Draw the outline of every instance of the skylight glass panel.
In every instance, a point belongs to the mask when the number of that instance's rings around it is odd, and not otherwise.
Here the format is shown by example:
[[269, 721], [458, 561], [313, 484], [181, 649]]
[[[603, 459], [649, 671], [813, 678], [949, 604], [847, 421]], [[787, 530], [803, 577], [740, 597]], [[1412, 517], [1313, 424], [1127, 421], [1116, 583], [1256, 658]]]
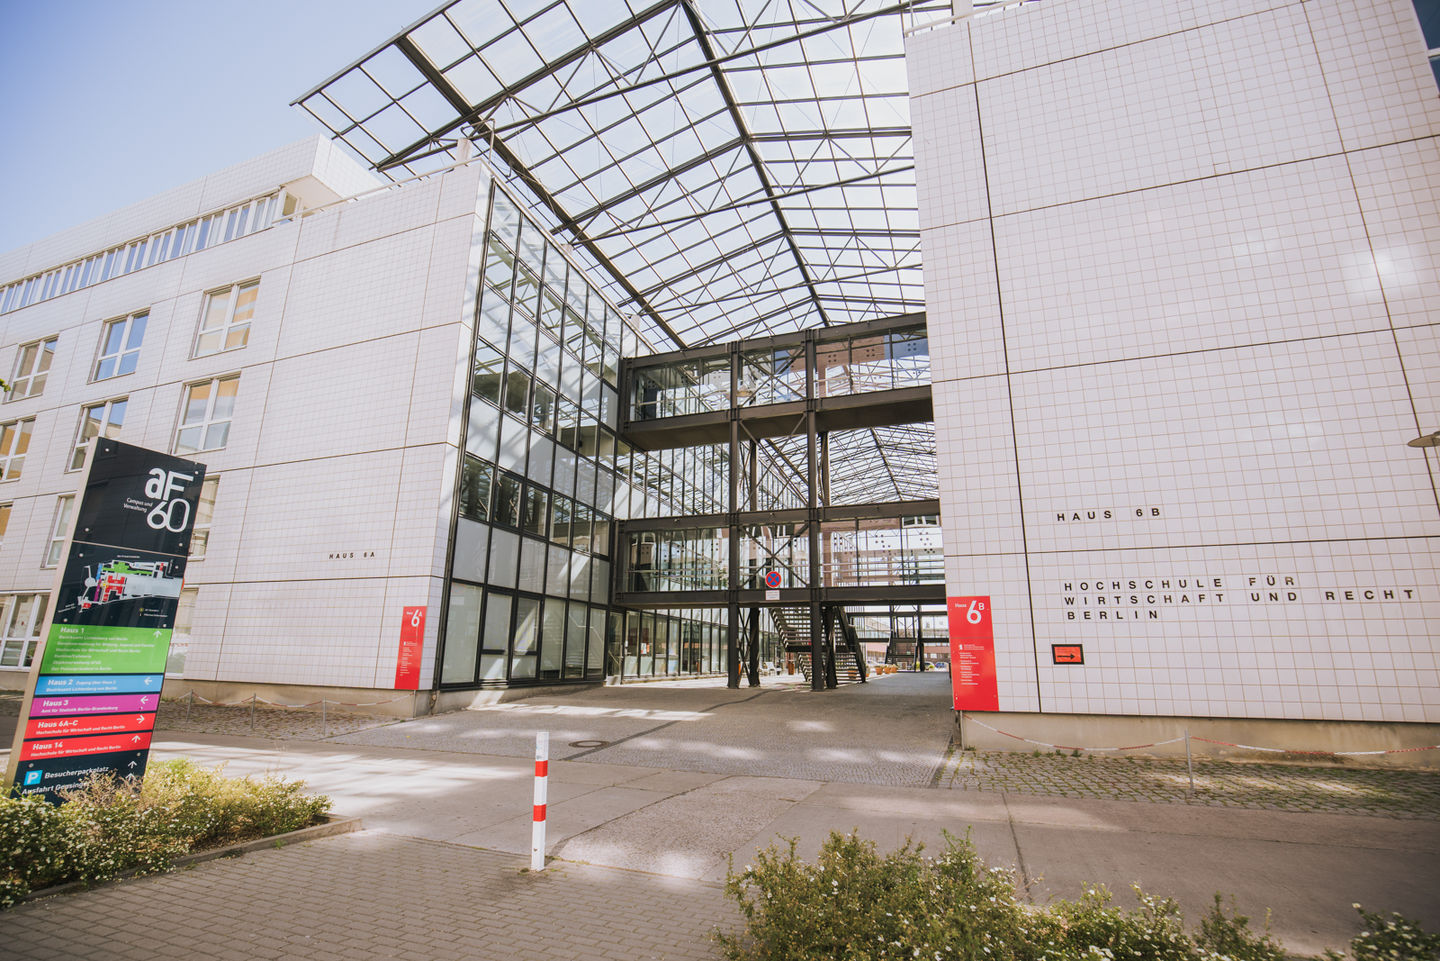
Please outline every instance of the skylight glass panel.
[[446, 79], [455, 87], [465, 100], [473, 104], [479, 104], [488, 100], [500, 91], [503, 86], [486, 64], [477, 56], [473, 55], [462, 60], [445, 73]]
[[[643, 22], [636, 19], [640, 0], [456, 0], [409, 34], [423, 56], [444, 71], [445, 94], [422, 81], [404, 46], [391, 45], [306, 98], [305, 106], [334, 131], [345, 133], [355, 119], [365, 124], [344, 139], [395, 177], [445, 162], [427, 157], [454, 140], [460, 119], [452, 100], [493, 106], [476, 124], [481, 150], [492, 134], [539, 192], [556, 239], [569, 243], [623, 310], [644, 318], [653, 309], [687, 343], [923, 309], [901, 18], [887, 0], [713, 0], [694, 8], [662, 1]], [[943, 0], [918, 0], [906, 16], [949, 9]], [[484, 63], [468, 51], [479, 46]]]
[[472, 48], [443, 14], [431, 18], [409, 33], [409, 37], [426, 55], [433, 64], [442, 69], [448, 68], [472, 52]]
[[501, 35], [480, 49], [481, 56], [496, 74], [512, 84], [540, 70], [545, 64], [535, 51], [521, 29], [513, 29]]
[[446, 15], [471, 46], [478, 49], [491, 42], [502, 32], [515, 29], [514, 20], [493, 0], [460, 0], [444, 9]]
[[550, 7], [534, 18], [526, 20], [522, 25], [525, 34], [541, 57], [548, 62], [558, 59], [573, 50], [585, 45], [586, 36], [567, 6], [563, 2]]

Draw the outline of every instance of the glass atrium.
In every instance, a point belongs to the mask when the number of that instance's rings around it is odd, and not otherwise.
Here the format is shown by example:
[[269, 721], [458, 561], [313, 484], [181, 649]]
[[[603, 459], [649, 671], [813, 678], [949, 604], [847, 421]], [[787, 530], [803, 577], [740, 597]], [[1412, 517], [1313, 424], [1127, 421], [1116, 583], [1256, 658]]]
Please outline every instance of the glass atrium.
[[[295, 101], [376, 169], [398, 180], [479, 154], [506, 186], [493, 192], [441, 674], [444, 687], [727, 670], [735, 681], [741, 660], [776, 666], [795, 645], [775, 604], [791, 607], [805, 644], [843, 625], [845, 603], [943, 600], [935, 453], [903, 31], [951, 15], [949, 2], [802, 2], [460, 0], [447, 4]], [[899, 412], [878, 420], [862, 411], [894, 402]]]

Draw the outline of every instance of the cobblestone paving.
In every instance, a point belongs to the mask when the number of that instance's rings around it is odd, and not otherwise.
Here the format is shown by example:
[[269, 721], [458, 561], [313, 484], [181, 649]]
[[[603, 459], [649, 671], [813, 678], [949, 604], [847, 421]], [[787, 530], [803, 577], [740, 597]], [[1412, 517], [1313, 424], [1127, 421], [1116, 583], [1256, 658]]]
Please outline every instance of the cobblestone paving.
[[963, 751], [951, 750], [940, 770], [935, 786], [955, 790], [1002, 791], [1033, 795], [1139, 801], [1308, 812], [1370, 815], [1397, 818], [1440, 819], [1440, 772], [1404, 770], [1297, 766], [1285, 764], [1195, 760], [1193, 794], [1184, 760]]
[[540, 874], [524, 871], [529, 859], [461, 846], [367, 831], [198, 865], [190, 870], [29, 902], [0, 915], [0, 956], [18, 961], [68, 961], [79, 958], [149, 961], [159, 958], [201, 958], [231, 961], [262, 959], [444, 961], [451, 959], [562, 959], [566, 961], [710, 961], [722, 956], [709, 937], [716, 924], [738, 929], [739, 915], [725, 900], [720, 885], [574, 863], [553, 862]]
[[253, 726], [250, 708], [201, 704], [197, 702], [188, 706], [184, 699], [163, 701], [157, 716], [156, 730], [162, 732], [172, 732], [257, 736], [290, 740], [320, 740], [380, 727], [399, 722], [397, 718], [327, 711], [323, 716], [319, 710], [289, 710], [256, 706], [253, 715]]
[[[156, 731], [168, 733], [198, 733], [265, 737], [286, 740], [321, 740], [398, 723], [399, 718], [327, 711], [324, 715], [318, 710], [287, 710], [256, 705], [253, 715], [249, 706], [208, 705], [180, 698], [162, 701], [157, 713]], [[23, 699], [17, 694], [2, 694], [0, 698], [0, 717], [17, 717]]]

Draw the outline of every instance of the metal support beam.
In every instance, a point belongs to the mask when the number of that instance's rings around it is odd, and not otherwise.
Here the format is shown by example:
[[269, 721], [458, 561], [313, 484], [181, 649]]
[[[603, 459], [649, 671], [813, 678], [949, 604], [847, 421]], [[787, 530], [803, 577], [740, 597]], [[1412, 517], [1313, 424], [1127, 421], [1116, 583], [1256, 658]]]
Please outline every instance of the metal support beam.
[[[740, 574], [740, 529], [738, 524], [740, 480], [740, 445], [738, 420], [732, 419], [728, 451], [729, 517], [728, 574], [726, 584], [727, 604], [727, 688], [738, 689], [740, 685], [740, 662], [739, 635], [740, 607], [738, 601]], [[732, 364], [732, 382], [735, 376], [735, 368]]]
[[917, 607], [916, 612], [916, 638], [915, 661], [915, 670], [922, 672], [925, 670], [924, 650], [924, 636], [923, 632], [924, 616], [922, 611]]
[[761, 643], [760, 626], [760, 608], [751, 606], [748, 613], [748, 622], [750, 643], [747, 670], [750, 687], [760, 687], [760, 678], [759, 667]]
[[809, 604], [811, 647], [811, 684], [814, 691], [825, 690], [830, 672], [827, 665], [830, 658], [820, 599], [821, 579], [819, 522], [820, 516], [819, 491], [819, 459], [816, 410], [815, 371], [816, 352], [813, 338], [806, 338], [805, 345], [806, 377], [806, 409], [807, 527], [809, 543]]

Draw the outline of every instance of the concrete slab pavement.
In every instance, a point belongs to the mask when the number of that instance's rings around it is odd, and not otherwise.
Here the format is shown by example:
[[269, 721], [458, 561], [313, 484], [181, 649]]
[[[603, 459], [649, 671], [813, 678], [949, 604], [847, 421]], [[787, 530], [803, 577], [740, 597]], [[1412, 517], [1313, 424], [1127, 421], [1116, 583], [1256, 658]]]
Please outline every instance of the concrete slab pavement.
[[[1105, 884], [1125, 903], [1135, 882], [1152, 893], [1176, 897], [1191, 920], [1203, 914], [1215, 892], [1234, 896], [1239, 910], [1259, 919], [1271, 908], [1273, 929], [1297, 953], [1317, 954], [1327, 947], [1341, 948], [1359, 928], [1352, 901], [1417, 918], [1432, 929], [1440, 928], [1440, 824], [1434, 821], [1185, 806], [1161, 803], [1036, 796], [693, 772], [583, 760], [551, 763], [549, 851], [560, 859], [714, 884], [723, 879], [729, 857], [742, 866], [758, 848], [796, 836], [802, 856], [811, 856], [831, 830], [856, 830], [888, 851], [910, 837], [938, 852], [945, 832], [970, 837], [987, 861], [1019, 870], [1037, 904], [1056, 896], [1075, 897], [1086, 884]], [[157, 756], [187, 756], [206, 764], [225, 763], [230, 774], [275, 772], [299, 778], [334, 798], [337, 813], [362, 816], [371, 830], [483, 848], [511, 855], [521, 864], [530, 844], [531, 759], [402, 748], [196, 736], [156, 743]]]
[[[1106, 883], [1124, 902], [1131, 882], [1177, 899], [1193, 922], [1217, 892], [1234, 895], [1238, 909], [1258, 919], [1273, 907], [1273, 931], [1297, 954], [1342, 947], [1360, 926], [1350, 903], [1404, 913], [1440, 930], [1440, 822], [1420, 803], [1401, 818], [1214, 807], [1165, 801], [1041, 796], [1008, 790], [938, 789], [929, 774], [946, 754], [940, 724], [918, 719], [892, 742], [885, 711], [936, 713], [912, 685], [835, 693], [640, 688], [520, 702], [527, 710], [475, 712], [392, 725], [324, 741], [159, 732], [155, 755], [226, 764], [228, 773], [295, 776], [334, 798], [336, 813], [363, 817], [372, 841], [314, 841], [322, 854], [263, 853], [311, 917], [326, 950], [350, 957], [450, 957], [449, 951], [492, 945], [474, 956], [661, 957], [648, 929], [622, 930], [646, 913], [674, 942], [669, 957], [718, 957], [703, 933], [733, 912], [717, 895], [729, 857], [742, 866], [758, 849], [790, 835], [810, 857], [831, 830], [856, 830], [888, 851], [911, 837], [937, 851], [944, 831], [971, 838], [989, 863], [1018, 868], [1033, 900], [1077, 895], [1085, 883]], [[98, 929], [137, 944], [174, 944], [162, 920], [128, 913], [132, 888], [160, 883], [178, 917], [198, 917], [219, 951], [228, 932], [255, 957], [309, 957], [302, 920], [262, 899], [238, 921], [226, 890], [248, 897], [251, 874], [221, 865], [26, 906], [0, 916], [0, 946], [12, 930], [36, 937], [34, 958], [83, 957]], [[572, 748], [550, 767], [549, 890], [560, 892], [576, 878], [576, 899], [536, 900], [511, 884], [529, 859], [533, 732], [544, 724], [554, 742], [608, 740], [606, 748]], [[442, 906], [424, 918], [447, 935], [419, 929], [397, 911], [414, 898]], [[1125, 797], [1124, 771], [1148, 777], [1140, 765], [1110, 767], [1103, 782]], [[1269, 790], [1285, 790], [1285, 770], [1308, 785], [1316, 780], [1303, 769], [1280, 769]], [[506, 906], [511, 898], [544, 912], [523, 922]], [[578, 931], [593, 931], [605, 950], [581, 951]], [[98, 926], [71, 932], [82, 912], [89, 905]], [[513, 947], [522, 932], [541, 940], [535, 953]], [[1440, 786], [1429, 774], [1405, 788], [1413, 793]], [[333, 919], [374, 910], [347, 931]], [[407, 948], [391, 929], [412, 932], [419, 947]], [[1091, 768], [1078, 761], [1065, 770], [1075, 779]], [[829, 760], [832, 777], [807, 776]], [[478, 888], [456, 872], [490, 879]], [[1059, 778], [1053, 763], [1038, 784]]]

